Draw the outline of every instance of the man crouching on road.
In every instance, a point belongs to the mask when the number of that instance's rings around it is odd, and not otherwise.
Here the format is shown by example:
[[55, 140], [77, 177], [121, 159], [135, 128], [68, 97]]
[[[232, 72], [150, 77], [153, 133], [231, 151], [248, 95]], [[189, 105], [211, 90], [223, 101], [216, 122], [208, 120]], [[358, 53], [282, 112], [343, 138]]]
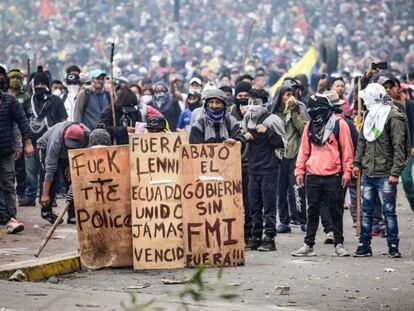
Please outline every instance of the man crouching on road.
[[362, 196], [360, 244], [355, 253], [354, 257], [367, 257], [372, 256], [371, 246], [373, 214], [376, 203], [376, 197], [379, 195], [388, 235], [388, 255], [392, 258], [400, 258], [401, 254], [398, 249], [399, 240], [398, 235], [398, 225], [396, 211], [396, 204], [397, 186], [400, 176], [406, 165], [406, 161], [410, 155], [410, 145], [406, 117], [404, 113], [391, 103], [383, 86], [377, 83], [372, 83], [360, 92], [360, 97], [364, 100], [364, 104], [368, 111], [364, 119], [363, 128], [359, 137], [355, 159], [353, 173], [356, 179], [362, 171]]
[[[40, 193], [41, 213], [42, 218], [53, 224], [56, 220], [57, 216], [52, 209], [52, 204], [55, 198], [57, 185], [59, 180], [59, 171], [64, 176], [66, 191], [69, 191], [70, 182], [68, 152], [69, 149], [76, 149], [88, 147], [88, 142], [90, 130], [81, 123], [69, 122], [61, 122], [48, 129], [46, 133], [37, 141], [37, 146], [42, 166], [41, 170], [40, 179], [41, 189]], [[73, 206], [71, 206], [68, 211], [67, 224], [75, 224], [75, 216]]]
[[292, 253], [293, 257], [314, 256], [313, 247], [315, 243], [315, 238], [319, 223], [320, 209], [324, 203], [329, 207], [332, 220], [334, 237], [335, 255], [342, 257], [350, 255], [343, 245], [343, 189], [350, 184], [353, 156], [353, 146], [349, 128], [342, 116], [334, 114], [334, 106], [327, 97], [321, 94], [314, 94], [309, 101], [309, 112], [310, 120], [304, 130], [297, 160], [295, 173], [297, 185], [303, 187], [306, 172], [306, 193], [308, 204], [308, 214], [306, 235], [303, 247]]

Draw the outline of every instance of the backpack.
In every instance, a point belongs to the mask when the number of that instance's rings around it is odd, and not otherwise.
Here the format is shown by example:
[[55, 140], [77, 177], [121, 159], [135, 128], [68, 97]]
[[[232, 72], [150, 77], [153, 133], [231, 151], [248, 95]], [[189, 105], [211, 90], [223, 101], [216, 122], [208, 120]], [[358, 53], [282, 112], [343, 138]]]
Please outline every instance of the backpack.
[[[89, 104], [89, 102], [91, 95], [91, 90], [89, 88], [85, 88], [85, 101], [84, 108], [82, 114], [86, 111]], [[111, 95], [108, 91], [104, 91], [105, 94], [107, 98], [109, 105], [111, 106], [112, 101], [111, 99]]]

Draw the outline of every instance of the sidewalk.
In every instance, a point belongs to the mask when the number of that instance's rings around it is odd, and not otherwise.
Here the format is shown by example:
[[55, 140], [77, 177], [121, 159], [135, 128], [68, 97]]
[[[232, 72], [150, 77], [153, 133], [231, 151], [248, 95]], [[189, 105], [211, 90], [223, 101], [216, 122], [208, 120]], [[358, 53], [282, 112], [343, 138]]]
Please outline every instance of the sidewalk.
[[[36, 207], [18, 207], [18, 219], [23, 222], [25, 226], [25, 230], [20, 233], [12, 235], [7, 234], [4, 226], [0, 226], [0, 266], [7, 264], [34, 259], [34, 255], [41, 241], [51, 227], [49, 223], [42, 219], [40, 215], [40, 208], [38, 204]], [[53, 236], [42, 252], [39, 258], [76, 251], [78, 247], [77, 234], [75, 225], [67, 225], [65, 217], [65, 222], [58, 226]], [[58, 213], [64, 205], [64, 200], [60, 198], [56, 212]]]

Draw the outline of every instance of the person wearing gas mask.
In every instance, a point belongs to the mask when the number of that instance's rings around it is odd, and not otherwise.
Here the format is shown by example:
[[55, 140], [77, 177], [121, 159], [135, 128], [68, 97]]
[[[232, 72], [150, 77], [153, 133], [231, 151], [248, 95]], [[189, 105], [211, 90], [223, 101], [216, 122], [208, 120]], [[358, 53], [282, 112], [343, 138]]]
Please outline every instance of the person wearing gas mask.
[[[46, 72], [38, 72], [34, 75], [33, 82], [33, 94], [31, 97], [24, 101], [23, 106], [32, 134], [32, 140], [35, 147], [37, 141], [49, 128], [58, 123], [67, 119], [67, 114], [61, 98], [52, 94], [49, 88], [49, 77]], [[40, 161], [37, 150], [35, 150], [34, 156], [26, 159], [25, 163], [26, 167], [26, 187], [25, 196], [21, 202], [21, 206], [35, 206], [35, 202], [39, 186]]]
[[204, 108], [202, 115], [198, 120], [194, 122], [191, 128], [189, 140], [190, 144], [226, 143], [231, 146], [237, 142], [241, 142], [243, 148], [245, 140], [242, 134], [239, 126], [235, 118], [230, 115], [226, 111], [226, 98], [223, 92], [216, 88], [208, 88], [202, 92], [202, 101]]
[[170, 93], [167, 87], [164, 83], [160, 82], [154, 85], [154, 97], [149, 104], [150, 105], [161, 113], [170, 125], [170, 130], [174, 133], [177, 129], [177, 124], [181, 111], [179, 103]]
[[191, 92], [187, 95], [186, 102], [186, 107], [185, 111], [181, 112], [177, 125], [177, 131], [185, 131], [189, 132], [190, 130], [190, 125], [192, 112], [196, 109], [200, 107], [201, 107], [201, 94], [197, 92]]
[[68, 115], [68, 121], [73, 121], [74, 117], [74, 110], [77, 96], [80, 90], [81, 81], [80, 79], [80, 75], [76, 72], [74, 73], [70, 73], [66, 75], [65, 82], [66, 86], [66, 90], [63, 95], [62, 100], [64, 103], [65, 108]]
[[73, 121], [75, 121], [83, 124], [91, 130], [95, 129], [97, 125], [100, 120], [101, 113], [106, 107], [111, 105], [111, 96], [109, 92], [105, 91], [104, 86], [106, 74], [105, 72], [99, 69], [95, 69], [90, 72], [91, 83], [91, 87], [81, 90], [78, 94], [76, 98], [76, 102], [73, 115]]
[[293, 94], [293, 90], [291, 86], [287, 85], [283, 85], [277, 89], [275, 97], [272, 104], [268, 107], [269, 112], [277, 115], [284, 123], [288, 143], [285, 156], [281, 160], [279, 179], [278, 196], [277, 203], [279, 214], [280, 223], [277, 227], [277, 233], [286, 233], [291, 232], [290, 224], [299, 225], [304, 233], [306, 230], [306, 200], [304, 190], [295, 185], [294, 171], [301, 141], [302, 134], [307, 122], [307, 117], [303, 107], [299, 105]]
[[112, 139], [116, 138], [116, 144], [119, 145], [128, 144], [129, 140], [129, 135], [134, 133], [136, 122], [143, 122], [140, 111], [137, 107], [138, 100], [135, 93], [130, 88], [122, 88], [115, 102], [115, 111], [116, 125], [114, 128], [112, 105], [105, 108], [101, 115], [100, 121], [97, 126], [97, 128], [101, 128], [106, 130], [111, 134]]
[[280, 168], [280, 156], [285, 153], [287, 142], [285, 130], [283, 122], [277, 115], [267, 112], [263, 96], [258, 96], [251, 89], [248, 104], [248, 111], [245, 115], [243, 121], [243, 127], [244, 137], [248, 143], [248, 163], [249, 183], [248, 187], [249, 205], [252, 222], [252, 234], [246, 246], [247, 250], [272, 251], [276, 250], [275, 238], [276, 234], [276, 200], [278, 176]]

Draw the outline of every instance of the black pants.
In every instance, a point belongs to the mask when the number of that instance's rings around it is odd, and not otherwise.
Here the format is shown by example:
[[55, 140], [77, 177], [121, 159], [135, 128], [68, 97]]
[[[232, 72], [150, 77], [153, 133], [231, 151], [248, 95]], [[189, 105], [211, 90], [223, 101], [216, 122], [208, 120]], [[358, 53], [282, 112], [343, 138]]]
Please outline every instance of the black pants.
[[[52, 206], [57, 194], [57, 188], [59, 185], [59, 176], [61, 173], [64, 177], [66, 173], [69, 169], [69, 163], [68, 159], [60, 159], [58, 163], [58, 169], [55, 173], [51, 186], [49, 195], [50, 197], [50, 201], [47, 207], [43, 208], [48, 211], [52, 211]], [[40, 176], [40, 198], [42, 197], [43, 191], [43, 184], [45, 176], [45, 169], [44, 171], [46, 154], [45, 150], [39, 150], [39, 157], [41, 161]], [[68, 210], [68, 217], [70, 218], [75, 217], [74, 208], [72, 204]], [[68, 192], [70, 187], [70, 179], [64, 178], [66, 192]]]
[[274, 238], [276, 234], [276, 196], [277, 190], [278, 172], [274, 174], [262, 175], [249, 174], [249, 184], [248, 188], [251, 214], [252, 220], [252, 236], [257, 238], [262, 239], [263, 234], [271, 238]]
[[281, 162], [278, 183], [278, 197], [277, 202], [280, 222], [289, 226], [290, 220], [297, 220], [302, 224], [306, 224], [306, 201], [304, 188], [300, 188], [296, 186], [294, 171], [296, 164], [296, 158], [290, 159], [283, 158]]
[[16, 192], [19, 198], [23, 198], [25, 194], [26, 184], [26, 178], [25, 161], [25, 157], [23, 152], [21, 156], [16, 162], [15, 160], [15, 172], [17, 185], [16, 188]]
[[243, 195], [244, 217], [244, 238], [246, 242], [247, 242], [250, 237], [251, 239], [252, 233], [252, 220], [250, 210], [249, 194], [248, 191], [249, 179], [248, 168], [246, 167], [242, 167], [242, 179]]
[[342, 177], [341, 175], [327, 176], [319, 176], [309, 175], [307, 178], [307, 187], [306, 192], [308, 204], [308, 211], [307, 230], [305, 238], [305, 243], [312, 248], [315, 243], [315, 238], [319, 223], [320, 209], [321, 211], [322, 206], [328, 206], [332, 222], [332, 229], [334, 236], [334, 245], [343, 244], [344, 239], [343, 236], [343, 189], [341, 183]]
[[0, 211], [0, 215], [3, 220], [7, 222], [12, 218], [15, 218], [17, 213], [16, 206], [16, 193], [14, 185], [15, 179], [14, 162], [14, 155], [7, 156], [0, 156], [0, 187], [4, 201], [4, 205]]

